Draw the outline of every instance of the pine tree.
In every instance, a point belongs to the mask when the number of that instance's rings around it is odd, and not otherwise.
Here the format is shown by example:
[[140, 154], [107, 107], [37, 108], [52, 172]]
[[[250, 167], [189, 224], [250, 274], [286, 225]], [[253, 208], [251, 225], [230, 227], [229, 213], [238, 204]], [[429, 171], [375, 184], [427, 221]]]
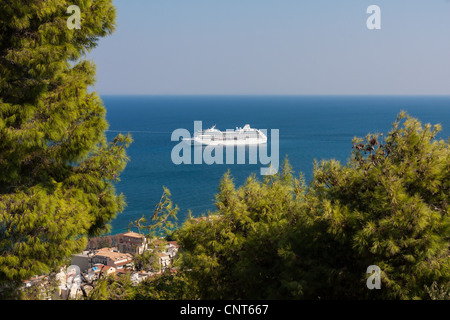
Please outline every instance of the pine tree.
[[[315, 274], [323, 281], [317, 281], [311, 295], [320, 294], [324, 297], [406, 299], [429, 298], [426, 288], [435, 282], [441, 285], [448, 285], [450, 278], [450, 218], [449, 213], [450, 179], [450, 151], [448, 141], [435, 138], [441, 129], [440, 125], [422, 125], [420, 121], [401, 112], [393, 125], [393, 129], [384, 139], [382, 134], [369, 134], [364, 138], [354, 138], [352, 156], [346, 166], [332, 160], [316, 164], [313, 183], [310, 189], [308, 198], [311, 220], [310, 237], [311, 241], [309, 247], [323, 253], [313, 260], [315, 265], [320, 265], [322, 269]], [[366, 268], [371, 265], [377, 265], [381, 270], [382, 290], [366, 290]]]
[[225, 174], [220, 184], [216, 200], [217, 211], [209, 215], [204, 219], [191, 219], [186, 222], [176, 235], [181, 247], [181, 265], [190, 285], [192, 295], [197, 295], [202, 299], [286, 299], [300, 296], [301, 284], [293, 278], [295, 274], [288, 262], [292, 255], [289, 251], [289, 234], [292, 234], [292, 227], [297, 223], [303, 201], [305, 189], [302, 177], [296, 179], [292, 175], [291, 165], [286, 161], [281, 171], [273, 176], [268, 176], [261, 182], [254, 176], [250, 176], [242, 187], [236, 188], [230, 173]]
[[[15, 284], [34, 275], [48, 272], [61, 265], [71, 254], [82, 250], [86, 245], [86, 237], [101, 234], [108, 230], [111, 219], [124, 208], [123, 195], [117, 195], [113, 185], [118, 179], [127, 162], [126, 148], [131, 141], [129, 136], [118, 135], [113, 141], [107, 142], [105, 131], [108, 127], [105, 117], [105, 109], [99, 96], [88, 89], [95, 83], [95, 65], [86, 59], [86, 54], [96, 46], [99, 38], [112, 33], [115, 27], [115, 9], [111, 0], [48, 0], [11, 1], [1, 0], [0, 5], [0, 287], [4, 287], [3, 294]], [[77, 5], [81, 11], [81, 29], [69, 29], [67, 9], [70, 5]]]

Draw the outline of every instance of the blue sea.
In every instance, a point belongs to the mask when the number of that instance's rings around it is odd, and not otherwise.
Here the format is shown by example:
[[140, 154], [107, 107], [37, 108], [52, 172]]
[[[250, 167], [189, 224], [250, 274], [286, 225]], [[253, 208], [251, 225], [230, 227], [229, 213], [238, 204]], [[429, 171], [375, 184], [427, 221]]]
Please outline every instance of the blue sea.
[[439, 137], [448, 139], [450, 130], [450, 97], [445, 96], [239, 96], [102, 96], [107, 112], [107, 119], [110, 125], [107, 135], [110, 140], [119, 133], [130, 133], [135, 140], [128, 150], [130, 161], [121, 176], [121, 180], [116, 186], [118, 192], [125, 195], [127, 208], [112, 221], [112, 234], [126, 231], [128, 224], [144, 215], [149, 217], [161, 197], [164, 186], [170, 189], [173, 202], [179, 206], [178, 223], [182, 223], [191, 209], [193, 216], [200, 216], [215, 209], [214, 201], [221, 177], [229, 169], [238, 186], [253, 172], [260, 177], [260, 167], [268, 167], [259, 163], [255, 165], [248, 164], [234, 165], [218, 164], [176, 165], [172, 162], [171, 151], [178, 142], [171, 141], [172, 132], [177, 129], [185, 129], [194, 134], [194, 121], [202, 121], [204, 129], [214, 125], [221, 130], [232, 129], [249, 124], [254, 128], [267, 129], [270, 137], [271, 129], [279, 129], [279, 142], [280, 164], [287, 156], [296, 174], [302, 173], [307, 181], [311, 179], [314, 160], [335, 159], [345, 163], [350, 156], [353, 137], [363, 137], [368, 133], [388, 133], [399, 112], [404, 110], [424, 123], [440, 124], [444, 127]]

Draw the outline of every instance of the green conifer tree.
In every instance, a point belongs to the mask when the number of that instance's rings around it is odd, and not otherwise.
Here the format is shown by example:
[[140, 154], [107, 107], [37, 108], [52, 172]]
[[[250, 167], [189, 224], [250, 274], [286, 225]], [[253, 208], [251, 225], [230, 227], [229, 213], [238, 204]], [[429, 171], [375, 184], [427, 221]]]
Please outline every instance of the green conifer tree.
[[[58, 267], [73, 253], [84, 249], [87, 235], [99, 235], [107, 231], [111, 220], [124, 206], [123, 195], [117, 195], [113, 186], [127, 162], [126, 148], [131, 141], [129, 136], [118, 135], [111, 143], [107, 141], [105, 131], [108, 127], [102, 102], [96, 93], [89, 90], [95, 81], [95, 65], [86, 59], [86, 54], [97, 45], [98, 39], [109, 34], [114, 30], [116, 12], [111, 0], [27, 0], [1, 0], [0, 5], [0, 284], [3, 294], [25, 279], [37, 274], [48, 272]], [[71, 5], [77, 5], [81, 11], [81, 29], [69, 29], [67, 23], [70, 16], [66, 9]]]
[[[386, 138], [381, 134], [369, 134], [364, 139], [354, 138], [352, 156], [346, 166], [332, 160], [316, 164], [314, 171], [314, 180], [308, 195], [309, 208], [308, 213], [312, 227], [297, 233], [297, 239], [304, 239], [308, 233], [309, 245], [304, 247], [305, 241], [299, 242], [295, 246], [300, 252], [309, 257], [307, 250], [313, 250], [323, 253], [309, 260], [321, 269], [315, 270], [304, 263], [297, 266], [305, 271], [302, 276], [306, 278], [314, 274], [319, 281], [311, 281], [309, 296], [320, 295], [325, 298], [349, 298], [420, 299], [429, 298], [426, 288], [435, 282], [447, 286], [450, 282], [450, 224], [449, 207], [450, 185], [450, 151], [448, 141], [435, 138], [441, 129], [440, 125], [422, 125], [420, 121], [401, 112]], [[366, 271], [371, 264], [381, 268], [381, 290], [367, 290], [366, 281], [369, 276]]]

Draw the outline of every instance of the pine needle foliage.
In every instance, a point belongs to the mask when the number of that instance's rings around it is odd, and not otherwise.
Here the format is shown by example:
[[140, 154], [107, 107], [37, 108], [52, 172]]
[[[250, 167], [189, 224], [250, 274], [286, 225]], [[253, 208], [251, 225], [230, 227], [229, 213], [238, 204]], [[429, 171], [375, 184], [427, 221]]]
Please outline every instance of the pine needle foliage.
[[[73, 253], [81, 251], [86, 245], [87, 236], [99, 235], [109, 230], [109, 222], [125, 205], [123, 195], [117, 195], [114, 186], [127, 162], [126, 149], [131, 141], [129, 136], [119, 135], [112, 141], [107, 141], [105, 131], [109, 127], [105, 117], [105, 109], [99, 96], [87, 88], [95, 83], [95, 65], [86, 59], [86, 54], [96, 46], [100, 38], [112, 33], [115, 27], [116, 12], [111, 0], [47, 0], [12, 1], [2, 0], [0, 4], [0, 286], [10, 286], [37, 274], [49, 272], [59, 266]], [[70, 30], [67, 26], [67, 9], [72, 4], [81, 8], [81, 29]]]

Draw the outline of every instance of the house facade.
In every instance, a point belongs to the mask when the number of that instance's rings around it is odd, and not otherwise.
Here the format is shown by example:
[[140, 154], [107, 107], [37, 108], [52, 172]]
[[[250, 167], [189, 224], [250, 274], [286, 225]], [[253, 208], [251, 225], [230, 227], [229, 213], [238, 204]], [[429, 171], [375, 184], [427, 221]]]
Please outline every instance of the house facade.
[[134, 255], [138, 254], [142, 254], [146, 249], [147, 251], [147, 240], [144, 235], [139, 234], [134, 232], [129, 232], [122, 234], [119, 239], [118, 248], [119, 251], [125, 253], [129, 253]]

